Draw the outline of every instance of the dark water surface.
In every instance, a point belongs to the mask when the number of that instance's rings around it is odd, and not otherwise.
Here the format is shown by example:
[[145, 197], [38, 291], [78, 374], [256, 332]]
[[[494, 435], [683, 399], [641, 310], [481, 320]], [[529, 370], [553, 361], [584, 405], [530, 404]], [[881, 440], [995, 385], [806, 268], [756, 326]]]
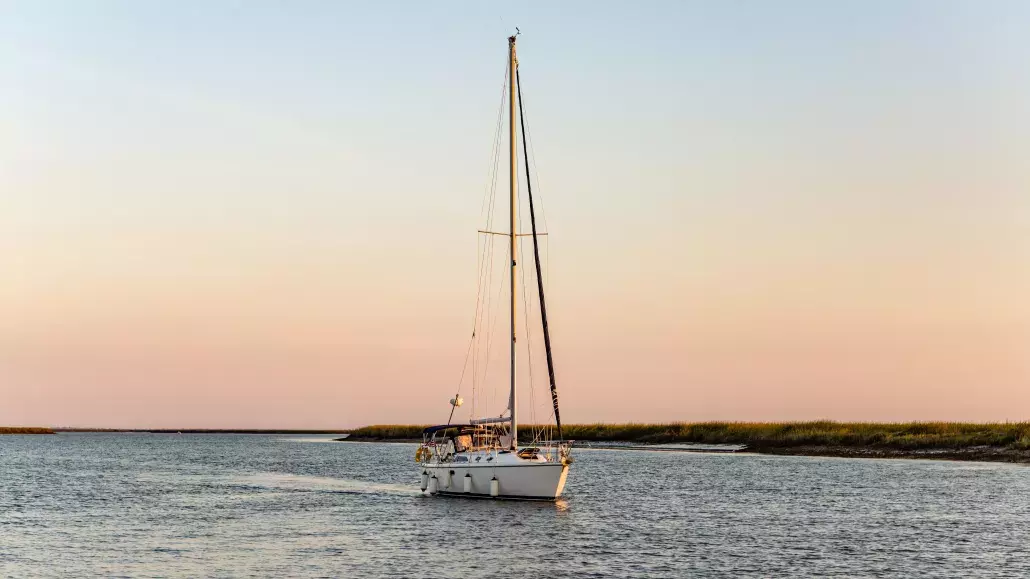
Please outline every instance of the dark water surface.
[[551, 504], [420, 497], [413, 444], [332, 443], [286, 436], [224, 435], [63, 434], [52, 436], [0, 436], [0, 577], [168, 576], [281, 577], [670, 577], [815, 576], [1030, 577], [1030, 468], [1002, 464], [721, 455], [615, 450], [577, 450], [563, 501]]

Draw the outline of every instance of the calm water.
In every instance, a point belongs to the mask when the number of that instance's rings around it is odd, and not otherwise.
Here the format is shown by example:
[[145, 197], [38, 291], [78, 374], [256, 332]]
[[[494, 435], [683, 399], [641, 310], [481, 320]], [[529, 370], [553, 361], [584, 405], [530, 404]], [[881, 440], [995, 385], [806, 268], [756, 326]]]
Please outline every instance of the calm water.
[[1030, 576], [1030, 468], [1005, 465], [940, 462], [831, 459], [598, 450], [578, 450], [563, 502], [550, 504], [423, 498], [418, 492], [413, 444], [324, 443], [285, 436], [65, 434], [54, 436], [0, 436], [0, 575], [7, 577], [160, 576], [522, 577], [823, 576]]

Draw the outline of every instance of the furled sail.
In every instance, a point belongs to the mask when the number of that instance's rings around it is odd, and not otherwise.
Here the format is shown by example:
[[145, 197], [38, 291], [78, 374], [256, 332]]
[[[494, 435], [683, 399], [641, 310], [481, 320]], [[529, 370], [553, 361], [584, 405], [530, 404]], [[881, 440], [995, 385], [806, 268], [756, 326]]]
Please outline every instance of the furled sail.
[[521, 83], [517, 66], [515, 72], [515, 80], [517, 84], [522, 141], [526, 172], [526, 184], [528, 195], [533, 247], [542, 324], [550, 389], [557, 430], [558, 438], [562, 439], [562, 434], [558, 398], [546, 308], [544, 287], [541, 272], [541, 263], [530, 175], [523, 105], [521, 91]]

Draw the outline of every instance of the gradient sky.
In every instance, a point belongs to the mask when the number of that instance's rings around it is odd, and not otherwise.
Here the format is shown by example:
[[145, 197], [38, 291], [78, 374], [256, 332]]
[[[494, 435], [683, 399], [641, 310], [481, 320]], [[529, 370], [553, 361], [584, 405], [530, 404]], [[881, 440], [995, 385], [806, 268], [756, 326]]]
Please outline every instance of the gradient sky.
[[506, 35], [520, 27], [519, 51], [541, 197], [547, 208], [550, 308], [565, 421], [1030, 419], [1030, 34], [1030, 4], [1023, 2], [532, 2], [526, 3], [126, 2], [0, 2], [0, 424], [118, 427], [349, 427], [372, 422], [441, 422], [461, 370], [476, 301], [476, 238], [505, 63]]

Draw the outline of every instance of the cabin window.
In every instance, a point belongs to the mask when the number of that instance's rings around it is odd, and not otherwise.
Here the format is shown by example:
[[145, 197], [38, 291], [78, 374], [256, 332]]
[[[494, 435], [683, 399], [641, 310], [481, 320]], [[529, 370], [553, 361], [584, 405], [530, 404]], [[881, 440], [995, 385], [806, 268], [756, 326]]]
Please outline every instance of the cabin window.
[[468, 458], [463, 456], [458, 456], [454, 458], [454, 462], [468, 462]]

